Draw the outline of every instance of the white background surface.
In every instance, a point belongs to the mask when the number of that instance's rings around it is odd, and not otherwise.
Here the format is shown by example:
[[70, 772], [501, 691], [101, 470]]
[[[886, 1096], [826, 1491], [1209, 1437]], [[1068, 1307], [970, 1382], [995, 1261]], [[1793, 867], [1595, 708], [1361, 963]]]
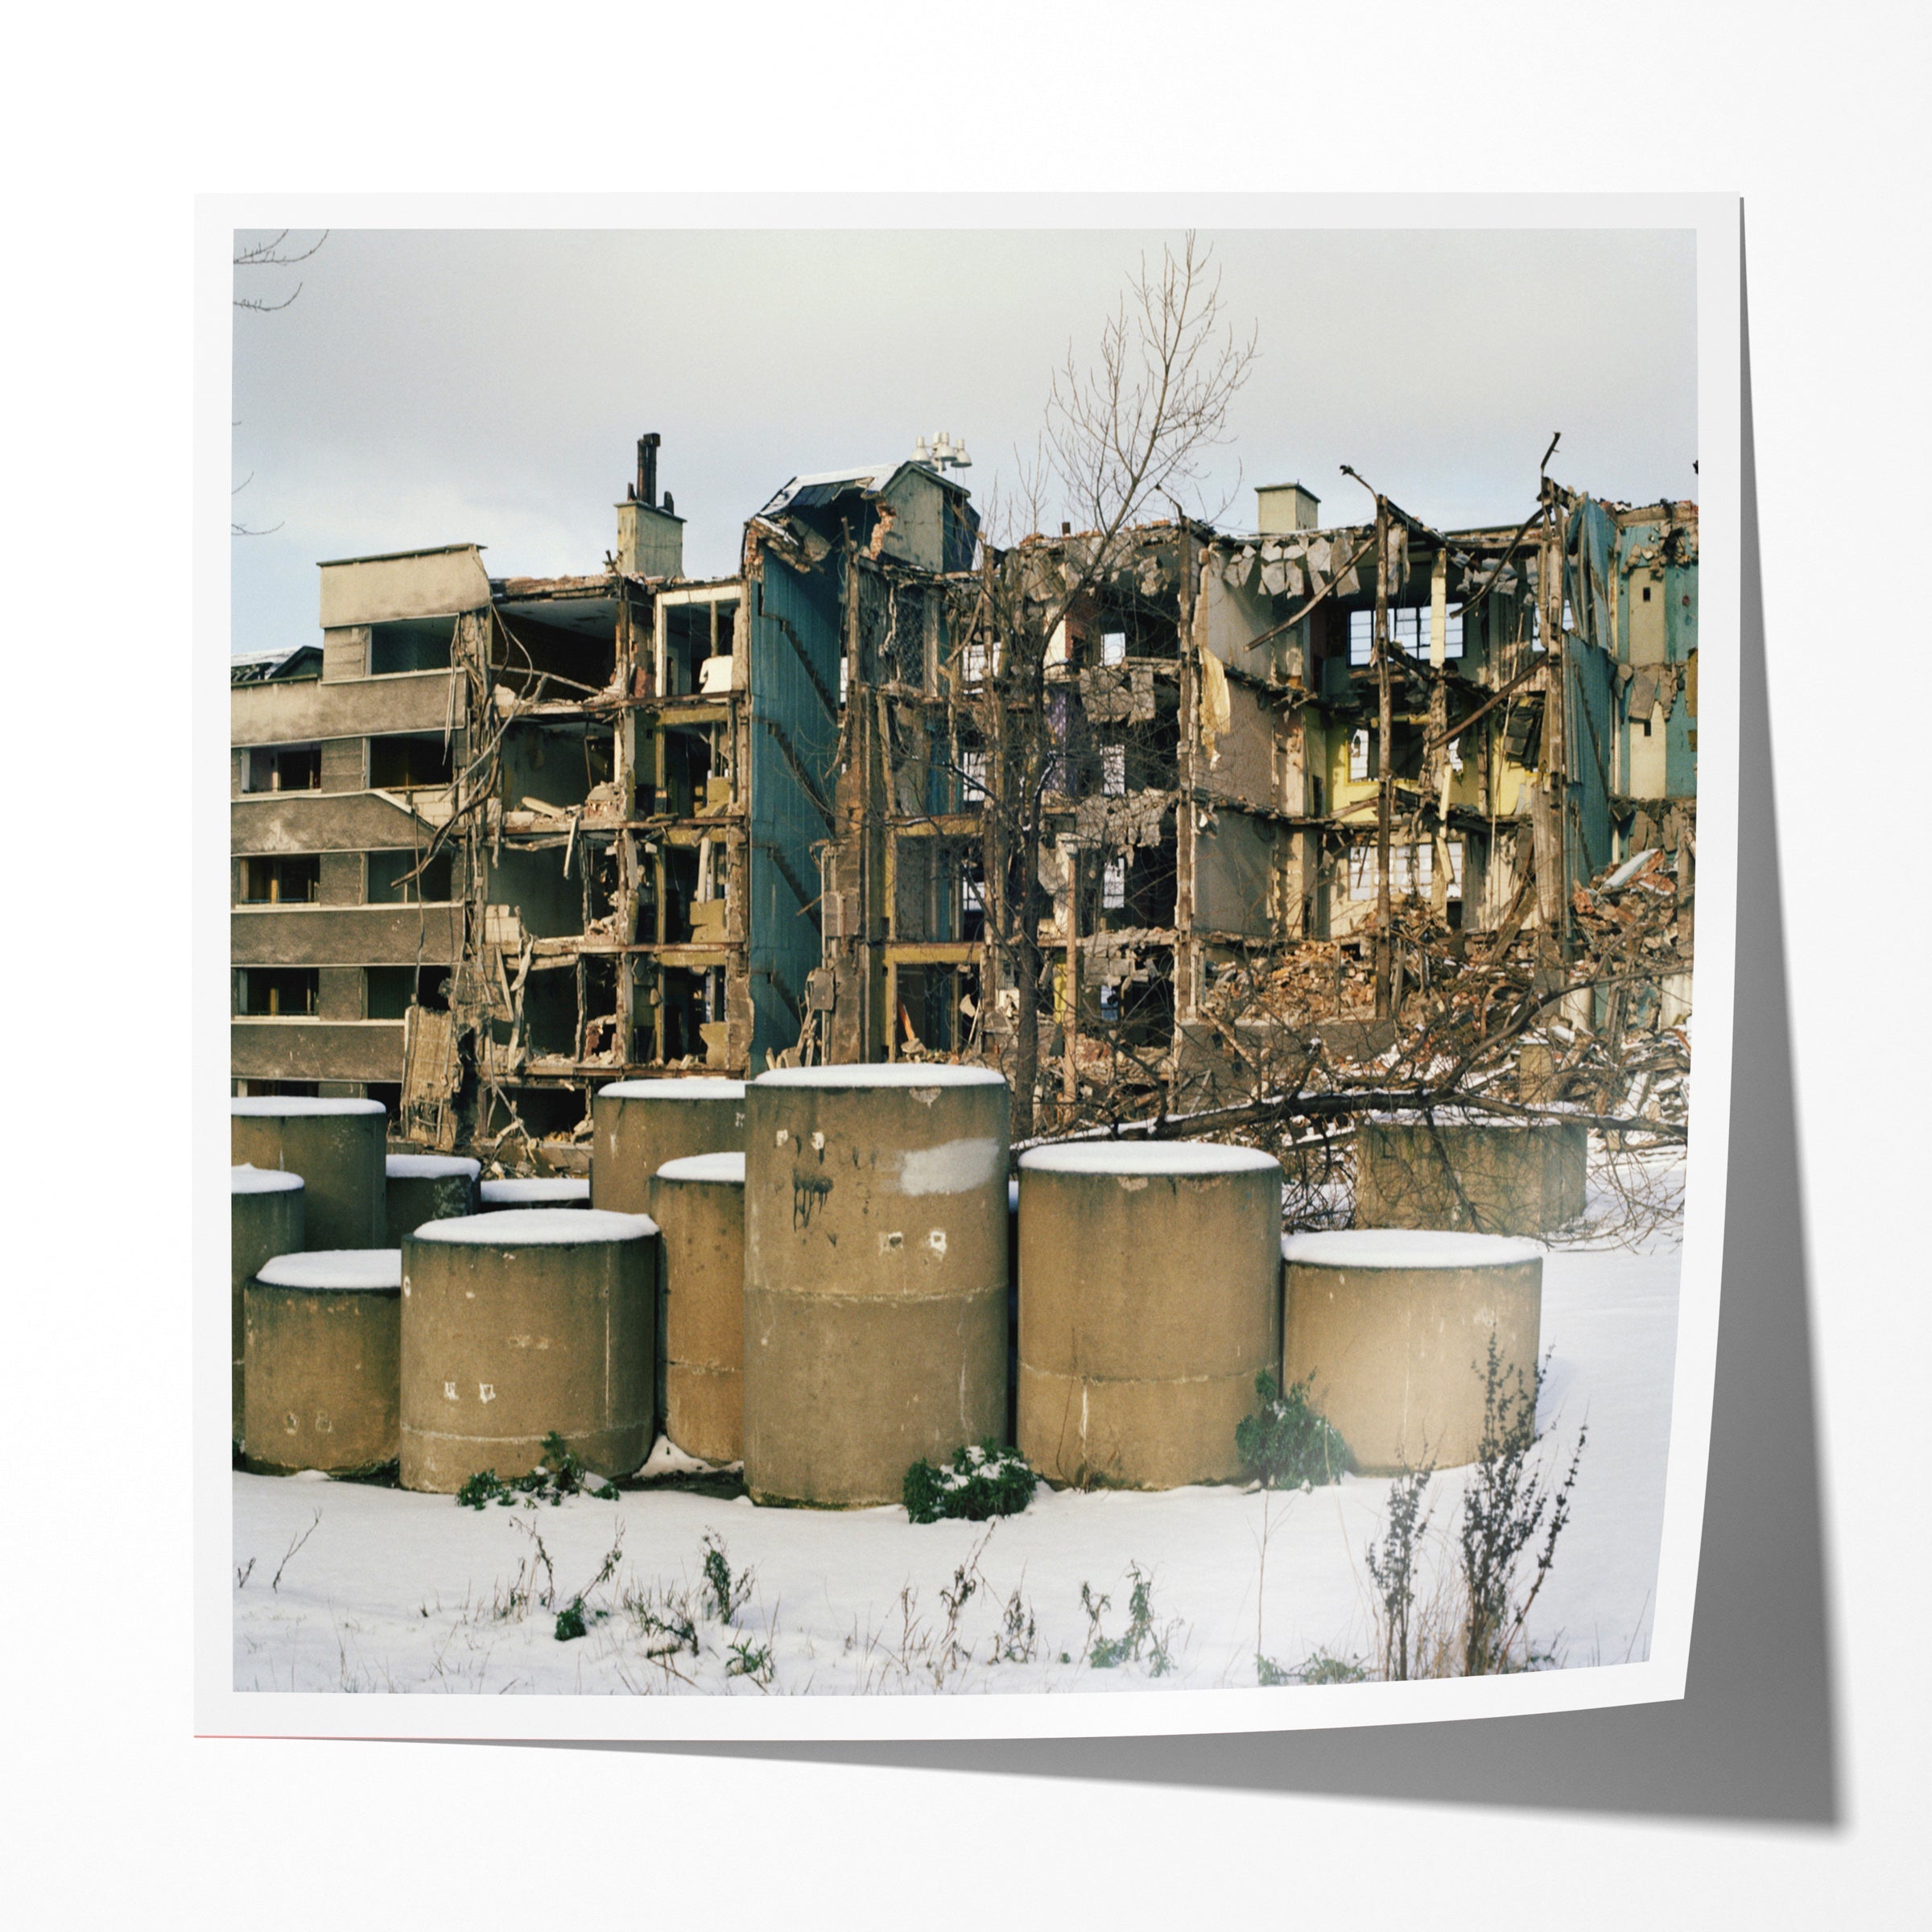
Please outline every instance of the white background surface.
[[[1911, 9], [1849, 5], [1799, 34], [1745, 9], [1684, 6], [1658, 19], [1522, 7], [1340, 10], [977, 7], [919, 32], [910, 15], [739, 9], [669, 23], [637, 8], [592, 9], [538, 32], [527, 10], [208, 10], [22, 30], [6, 141], [15, 204], [8, 496], [16, 920], [9, 962], [15, 1191], [68, 1210], [22, 1229], [10, 1275], [14, 1897], [26, 1923], [495, 1924], [605, 1918], [812, 1925], [1137, 1925], [1270, 1918], [1485, 1926], [1505, 1916], [1575, 1926], [1917, 1922], [1927, 1712], [1915, 1618], [1926, 1583], [1918, 1420], [1927, 1344], [1920, 1166], [1924, 914], [1884, 814], [1907, 808], [1925, 543], [1920, 104], [1926, 30]], [[1496, 1757], [1475, 1736], [1433, 1756], [1410, 1734], [1315, 1773], [1250, 1740], [1034, 1748], [1034, 1777], [719, 1752], [195, 1740], [189, 1736], [186, 1147], [157, 1129], [189, 1071], [188, 878], [163, 815], [184, 807], [189, 769], [188, 264], [194, 191], [249, 188], [1174, 187], [1740, 191], [1744, 196], [1766, 639], [1829, 1591], [1831, 1697], [1841, 1769], [1835, 1823], [1773, 1825], [1780, 1755], [1815, 1757], [1816, 1658], [1767, 1650], [1742, 1624], [1697, 1633], [1684, 1723], [1731, 1723], [1753, 1707], [1812, 1714], [1749, 1743], [1663, 1814], [1638, 1814], [1684, 1757], [1629, 1711], [1541, 1719], [1593, 1781], [1550, 1765], [1535, 1804], [1489, 1802]], [[1761, 1604], [1802, 1584], [1732, 1540], [1704, 1577], [1714, 1600]], [[1800, 1502], [1734, 1485], [1713, 1501], [1777, 1531]], [[1898, 700], [1828, 724], [1827, 704], [1891, 678]], [[110, 1265], [76, 1261], [74, 1214], [118, 1252]], [[1625, 1772], [1616, 1812], [1565, 1795]], [[1728, 1364], [1752, 1357], [1748, 1326], [1719, 1346], [1719, 1435]], [[923, 1747], [923, 1763], [986, 1763], [988, 1750]], [[138, 1174], [124, 1183], [98, 1159], [118, 1135]], [[109, 1508], [107, 1483], [134, 1473], [142, 1506]], [[68, 1094], [111, 1067], [113, 1104]], [[1725, 1309], [1752, 1319], [1751, 1281]]]

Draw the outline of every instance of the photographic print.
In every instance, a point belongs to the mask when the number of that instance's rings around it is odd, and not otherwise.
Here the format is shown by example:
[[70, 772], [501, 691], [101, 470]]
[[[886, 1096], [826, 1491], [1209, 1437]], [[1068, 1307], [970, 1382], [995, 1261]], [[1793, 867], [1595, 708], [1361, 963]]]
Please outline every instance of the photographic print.
[[229, 713], [224, 845], [229, 1016], [197, 1051], [229, 1168], [199, 1174], [200, 1727], [228, 1731], [565, 1736], [984, 1735], [1380, 1724], [1682, 1695], [1716, 1341], [1728, 1085], [1737, 656], [1736, 204], [1719, 198], [1319, 202], [562, 204], [544, 224], [479, 203], [204, 204], [201, 326], [228, 389], [203, 397], [202, 508], [229, 506], [227, 580], [202, 586], [197, 675]]

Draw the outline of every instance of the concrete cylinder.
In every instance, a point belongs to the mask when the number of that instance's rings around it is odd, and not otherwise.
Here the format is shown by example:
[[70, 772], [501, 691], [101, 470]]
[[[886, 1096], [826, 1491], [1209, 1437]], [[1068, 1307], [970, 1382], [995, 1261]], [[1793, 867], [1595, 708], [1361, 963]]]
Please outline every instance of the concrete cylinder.
[[1310, 1402], [1340, 1433], [1359, 1470], [1383, 1475], [1429, 1462], [1444, 1468], [1473, 1461], [1482, 1435], [1488, 1338], [1494, 1333], [1508, 1389], [1513, 1394], [1517, 1371], [1533, 1390], [1540, 1344], [1542, 1250], [1532, 1241], [1464, 1232], [1370, 1229], [1290, 1236], [1283, 1243], [1286, 1315], [1281, 1377], [1284, 1387], [1311, 1377]]
[[1158, 1488], [1238, 1478], [1235, 1426], [1254, 1406], [1256, 1376], [1278, 1363], [1282, 1167], [1272, 1156], [1255, 1150], [1203, 1143], [1092, 1141], [1037, 1149], [1021, 1157], [1018, 1447], [1034, 1469], [1055, 1484]]
[[308, 1468], [344, 1475], [374, 1470], [398, 1457], [400, 1255], [392, 1249], [305, 1251], [270, 1259], [245, 1286], [245, 1467], [261, 1473], [284, 1474]]
[[473, 1158], [440, 1155], [390, 1154], [386, 1161], [386, 1196], [388, 1241], [398, 1248], [405, 1236], [427, 1220], [462, 1217], [475, 1212], [480, 1163]]
[[300, 1175], [242, 1165], [231, 1169], [231, 1442], [237, 1445], [244, 1442], [245, 1335], [244, 1286], [262, 1265], [275, 1257], [299, 1253], [304, 1246], [304, 1187]]
[[642, 1463], [653, 1443], [653, 1374], [657, 1228], [642, 1216], [542, 1208], [427, 1222], [402, 1243], [400, 1480], [404, 1488], [448, 1493], [485, 1468], [506, 1478], [526, 1474], [543, 1459], [543, 1439], [555, 1430], [589, 1469], [609, 1477], [629, 1473]]
[[1007, 1350], [1005, 1425], [1001, 1440], [1009, 1443], [1017, 1443], [1018, 1359], [1018, 1239], [1020, 1187], [1017, 1177], [1008, 1179], [1007, 1258], [1008, 1261]]
[[653, 1179], [651, 1217], [660, 1227], [658, 1324], [660, 1375], [659, 1408], [664, 1433], [678, 1449], [712, 1463], [733, 1463], [742, 1457], [743, 1310], [745, 1275], [744, 1200], [745, 1158], [741, 1151], [695, 1155], [666, 1163]]
[[775, 1070], [753, 1082], [745, 1096], [744, 1477], [754, 1501], [854, 1507], [898, 1502], [910, 1463], [950, 1457], [961, 1445], [1000, 1436], [1005, 1418], [1009, 1088], [993, 1071], [948, 1065], [876, 1064]]
[[670, 1161], [716, 1151], [741, 1151], [745, 1146], [745, 1083], [714, 1076], [613, 1082], [597, 1090], [592, 1100], [592, 1206], [621, 1212], [648, 1213], [654, 1175]]
[[589, 1182], [584, 1178], [567, 1176], [509, 1177], [481, 1183], [479, 1212], [485, 1213], [532, 1209], [588, 1209], [591, 1205]]
[[1417, 1117], [1363, 1121], [1357, 1129], [1356, 1221], [1361, 1228], [1443, 1229], [1513, 1236], [1546, 1233], [1578, 1217], [1584, 1210], [1588, 1130], [1579, 1121], [1472, 1120], [1460, 1116], [1430, 1123]]
[[378, 1100], [294, 1096], [238, 1097], [231, 1100], [231, 1158], [235, 1163], [300, 1174], [305, 1182], [305, 1241], [309, 1248], [320, 1250], [382, 1247], [387, 1223], [385, 1177], [386, 1110]]

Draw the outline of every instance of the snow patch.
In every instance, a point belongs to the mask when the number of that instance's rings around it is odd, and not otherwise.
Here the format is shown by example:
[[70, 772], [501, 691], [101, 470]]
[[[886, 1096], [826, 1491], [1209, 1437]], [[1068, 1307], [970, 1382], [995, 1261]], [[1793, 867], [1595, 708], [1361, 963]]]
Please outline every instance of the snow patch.
[[991, 1183], [1001, 1166], [1004, 1148], [1000, 1139], [989, 1137], [953, 1140], [931, 1148], [909, 1150], [903, 1155], [898, 1177], [900, 1193], [909, 1196], [961, 1194]]
[[474, 1158], [444, 1155], [426, 1155], [390, 1154], [386, 1158], [386, 1176], [390, 1179], [438, 1179], [462, 1177], [474, 1179], [481, 1173], [480, 1162]]
[[588, 1201], [590, 1192], [589, 1180], [579, 1177], [562, 1176], [501, 1179], [482, 1183], [480, 1198], [485, 1203], [520, 1206], [525, 1203], [556, 1205], [572, 1201]]
[[745, 1156], [742, 1151], [712, 1153], [679, 1158], [663, 1164], [657, 1170], [658, 1177], [675, 1182], [743, 1185], [745, 1179]]
[[837, 1065], [778, 1069], [762, 1074], [753, 1084], [761, 1088], [804, 1088], [843, 1090], [876, 1088], [928, 1089], [979, 1088], [1004, 1084], [1004, 1076], [992, 1069], [954, 1065], [902, 1062]]
[[255, 1278], [261, 1286], [314, 1291], [375, 1291], [398, 1290], [401, 1284], [401, 1253], [399, 1249], [362, 1249], [311, 1251], [272, 1258], [259, 1269]]
[[597, 1090], [596, 1096], [624, 1100], [742, 1100], [745, 1090], [745, 1082], [718, 1077], [694, 1077], [680, 1079], [625, 1080], [610, 1083]]
[[304, 1117], [383, 1115], [386, 1110], [382, 1102], [361, 1099], [280, 1096], [237, 1097], [231, 1100], [231, 1116], [241, 1117]]
[[1359, 1229], [1303, 1233], [1283, 1237], [1283, 1258], [1292, 1262], [1326, 1266], [1370, 1269], [1463, 1268], [1515, 1265], [1542, 1258], [1546, 1250], [1537, 1242], [1525, 1239], [1439, 1230]]
[[1279, 1162], [1262, 1150], [1210, 1142], [1183, 1141], [1150, 1142], [1104, 1141], [1066, 1143], [1034, 1149], [1021, 1155], [1021, 1172], [1035, 1171], [1106, 1176], [1156, 1176], [1198, 1177], [1269, 1170], [1280, 1173]]
[[496, 1213], [448, 1218], [427, 1223], [415, 1232], [416, 1241], [485, 1246], [570, 1245], [643, 1238], [658, 1234], [658, 1225], [649, 1217], [605, 1210], [536, 1208], [511, 1213]]
[[231, 1167], [231, 1193], [236, 1195], [277, 1192], [299, 1190], [304, 1187], [303, 1176], [283, 1170], [261, 1170], [246, 1163]]

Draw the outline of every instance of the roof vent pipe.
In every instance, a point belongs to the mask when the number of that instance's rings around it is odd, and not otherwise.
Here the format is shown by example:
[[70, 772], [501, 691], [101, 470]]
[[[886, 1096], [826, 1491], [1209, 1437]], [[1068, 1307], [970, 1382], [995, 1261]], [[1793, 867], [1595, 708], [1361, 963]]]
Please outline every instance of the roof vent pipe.
[[654, 508], [657, 502], [657, 456], [663, 439], [659, 432], [650, 432], [638, 439], [638, 475], [635, 489], [635, 498]]

